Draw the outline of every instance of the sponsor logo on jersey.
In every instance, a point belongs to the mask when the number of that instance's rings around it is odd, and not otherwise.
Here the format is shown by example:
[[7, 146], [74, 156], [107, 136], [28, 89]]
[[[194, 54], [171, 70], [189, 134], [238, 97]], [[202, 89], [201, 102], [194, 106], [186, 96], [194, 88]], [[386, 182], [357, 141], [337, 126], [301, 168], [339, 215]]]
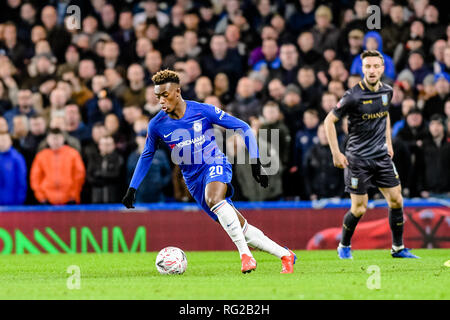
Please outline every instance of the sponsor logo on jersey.
[[177, 147], [180, 148], [194, 144], [196, 146], [202, 145], [205, 141], [206, 140], [205, 135], [201, 135], [203, 136], [196, 137], [192, 139], [188, 140], [182, 141], [176, 144]]
[[388, 111], [382, 111], [384, 112], [370, 113], [371, 114], [367, 113], [363, 114], [362, 117], [363, 120], [372, 120], [380, 118], [385, 117], [388, 115]]
[[366, 100], [362, 102], [364, 103], [362, 104], [370, 104], [374, 102], [371, 100]]

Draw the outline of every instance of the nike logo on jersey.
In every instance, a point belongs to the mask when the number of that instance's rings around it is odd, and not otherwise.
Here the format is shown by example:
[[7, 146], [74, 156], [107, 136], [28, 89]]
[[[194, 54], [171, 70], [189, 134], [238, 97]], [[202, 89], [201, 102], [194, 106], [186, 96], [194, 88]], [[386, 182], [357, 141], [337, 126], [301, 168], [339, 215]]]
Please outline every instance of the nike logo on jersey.
[[166, 135], [166, 134], [163, 135], [165, 139], [166, 138], [168, 137], [174, 132], [170, 132], [170, 133]]

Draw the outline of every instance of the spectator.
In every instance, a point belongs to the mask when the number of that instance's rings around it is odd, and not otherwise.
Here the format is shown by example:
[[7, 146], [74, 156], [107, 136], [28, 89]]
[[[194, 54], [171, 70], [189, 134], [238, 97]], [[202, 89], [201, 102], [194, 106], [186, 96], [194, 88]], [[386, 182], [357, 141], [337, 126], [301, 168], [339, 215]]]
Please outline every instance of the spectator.
[[243, 77], [239, 80], [236, 92], [237, 93], [235, 99], [226, 107], [227, 111], [242, 120], [248, 122], [252, 118], [256, 118], [260, 116], [261, 110], [260, 102], [255, 96], [254, 88], [253, 83], [248, 77]]
[[445, 136], [445, 127], [443, 118], [438, 114], [431, 116], [428, 128], [430, 136], [424, 140], [421, 155], [420, 163], [422, 167], [416, 172], [420, 175], [419, 182], [419, 186], [420, 196], [424, 198], [435, 196], [448, 197], [450, 194], [450, 171], [449, 167], [450, 159], [450, 146]]
[[113, 96], [119, 100], [122, 101], [123, 96], [127, 88], [127, 86], [123, 78], [118, 70], [119, 69], [111, 69], [109, 68], [104, 71], [104, 75], [106, 79], [106, 88], [111, 94]]
[[296, 133], [294, 144], [294, 152], [293, 156], [294, 168], [291, 168], [291, 171], [295, 171], [300, 170], [305, 167], [306, 161], [306, 156], [312, 146], [318, 143], [317, 131], [319, 123], [319, 115], [317, 110], [311, 109], [307, 109], [303, 115], [303, 119], [304, 129], [300, 130]]
[[344, 193], [344, 186], [343, 171], [333, 165], [333, 161], [327, 138], [325, 131], [324, 124], [319, 124], [317, 131], [318, 143], [312, 146], [306, 156], [304, 171], [305, 171], [305, 180], [304, 180], [306, 192], [310, 200], [316, 200], [326, 198], [342, 197]]
[[289, 32], [293, 34], [297, 34], [303, 31], [310, 29], [314, 24], [315, 20], [315, 0], [301, 0], [295, 2], [295, 11], [291, 14], [287, 16], [287, 25]]
[[0, 205], [20, 205], [25, 202], [27, 191], [27, 169], [24, 157], [14, 148], [12, 146], [12, 141], [8, 132], [0, 131]]
[[170, 19], [168, 15], [162, 11], [158, 10], [158, 1], [154, 0], [145, 0], [140, 3], [140, 5], [145, 11], [138, 13], [134, 15], [133, 20], [133, 24], [135, 27], [139, 24], [144, 23], [147, 21], [155, 21], [161, 29], [166, 26], [170, 21]]
[[142, 66], [138, 64], [133, 64], [128, 67], [127, 74], [127, 78], [129, 82], [129, 86], [124, 92], [122, 98], [125, 105], [129, 105], [133, 104], [142, 107], [145, 103], [145, 93], [144, 70]]
[[113, 5], [109, 3], [104, 3], [104, 4], [100, 9], [100, 30], [104, 31], [109, 34], [114, 34], [119, 31], [118, 30], [118, 26], [116, 22], [116, 11]]
[[417, 90], [422, 90], [423, 88], [422, 84], [425, 77], [431, 73], [430, 69], [426, 66], [423, 52], [422, 52], [418, 50], [416, 51], [412, 51], [409, 56], [408, 59], [408, 65], [407, 69], [411, 71], [413, 73], [415, 86]]
[[297, 39], [297, 43], [299, 47], [299, 65], [308, 65], [313, 67], [315, 71], [321, 70], [325, 67], [325, 63], [323, 58], [319, 52], [314, 49], [314, 37], [312, 33], [308, 31], [305, 31], [300, 34]]
[[85, 168], [80, 155], [76, 150], [68, 146], [64, 145], [64, 136], [60, 129], [51, 129], [46, 139], [49, 147], [39, 152], [36, 156], [31, 167], [30, 178], [31, 186], [38, 201], [43, 204], [48, 203], [55, 205], [79, 203], [81, 190], [84, 183], [85, 175]]
[[343, 61], [346, 69], [350, 70], [352, 64], [355, 58], [361, 54], [363, 49], [364, 41], [364, 33], [358, 29], [354, 29], [349, 32], [347, 40], [348, 45], [338, 48], [338, 54], [339, 58]]
[[128, 64], [132, 61], [133, 51], [133, 43], [135, 42], [136, 38], [133, 27], [133, 15], [131, 10], [125, 8], [120, 11], [118, 21], [119, 29], [114, 35], [113, 33], [113, 38], [118, 44], [121, 49], [121, 54], [122, 58], [121, 59], [124, 63]]
[[46, 5], [41, 12], [41, 20], [44, 26], [47, 33], [47, 38], [49, 42], [53, 52], [58, 60], [59, 61], [63, 61], [65, 52], [67, 47], [71, 41], [71, 37], [69, 33], [64, 28], [57, 25], [57, 13], [55, 8], [50, 5]]
[[439, 73], [434, 76], [434, 86], [437, 94], [432, 97], [425, 102], [423, 110], [423, 115], [426, 120], [430, 119], [432, 115], [437, 114], [441, 115], [443, 117], [445, 116], [444, 109], [445, 102], [449, 99], [450, 95], [450, 75], [446, 73]]
[[43, 140], [45, 139], [46, 135], [47, 127], [47, 123], [44, 117], [40, 115], [35, 115], [29, 118], [29, 131], [23, 142], [23, 146], [22, 150], [26, 160], [27, 168], [30, 168], [33, 160], [38, 150], [38, 147]]
[[389, 11], [390, 23], [386, 27], [382, 28], [381, 33], [383, 40], [384, 46], [384, 50], [388, 55], [393, 56], [397, 46], [401, 45], [400, 46], [408, 40], [409, 32], [409, 27], [405, 20], [404, 13], [404, 8], [399, 4], [394, 4]]
[[284, 85], [287, 85], [295, 82], [299, 68], [298, 62], [299, 58], [298, 51], [295, 45], [291, 43], [288, 43], [281, 45], [279, 55], [281, 63], [280, 67], [276, 69], [270, 69], [270, 78], [280, 78]]
[[79, 107], [75, 104], [67, 104], [64, 108], [65, 126], [68, 134], [74, 137], [80, 141], [82, 145], [86, 144], [90, 139], [90, 131], [86, 124], [82, 120], [82, 119]]
[[416, 108], [416, 103], [414, 99], [410, 97], [406, 97], [402, 102], [401, 107], [402, 116], [400, 120], [396, 121], [392, 121], [392, 117], [391, 119], [392, 129], [392, 137], [396, 137], [400, 130], [405, 127], [406, 123], [406, 118], [410, 111]]
[[0, 42], [0, 50], [4, 51], [6, 55], [10, 58], [13, 63], [17, 68], [22, 69], [24, 68], [24, 61], [26, 57], [26, 48], [17, 38], [17, 28], [15, 24], [10, 22], [4, 24], [4, 29], [3, 33], [4, 37], [3, 41]]
[[339, 29], [336, 28], [332, 23], [333, 16], [330, 8], [324, 5], [321, 5], [316, 9], [315, 14], [315, 24], [311, 30], [314, 38], [315, 50], [322, 53], [325, 49], [330, 47], [336, 49], [338, 48], [338, 43], [340, 35]]
[[163, 64], [164, 68], [173, 69], [177, 69], [176, 66], [180, 62], [184, 62], [188, 59], [187, 50], [187, 46], [186, 39], [182, 36], [184, 35], [176, 35], [172, 38], [171, 43], [171, 48], [173, 53], [172, 53], [165, 57], [164, 61], [163, 59]]
[[319, 106], [320, 97], [321, 93], [321, 89], [316, 81], [316, 76], [315, 72], [313, 68], [309, 66], [302, 66], [299, 70], [297, 74], [297, 81], [299, 85], [300, 89], [302, 102], [306, 105], [317, 109]]
[[213, 86], [210, 79], [205, 76], [201, 76], [203, 77], [198, 78], [195, 83], [195, 100], [197, 100], [203, 103], [207, 96], [211, 95], [213, 91]]
[[[67, 132], [66, 121], [64, 115], [57, 115], [59, 116], [55, 116], [50, 120], [49, 124], [49, 128], [52, 129], [59, 129], [62, 133], [64, 137], [64, 143], [73, 148], [79, 152], [81, 152], [81, 145], [80, 140], [72, 136]], [[42, 151], [44, 149], [49, 147], [48, 142], [47, 144], [47, 139], [46, 139], [42, 141], [41, 142], [38, 147], [38, 151]]]
[[[282, 120], [282, 115], [278, 104], [272, 101], [268, 101], [263, 107], [263, 123], [260, 128], [260, 132], [262, 130], [266, 130], [267, 136], [267, 142], [274, 148], [280, 156], [280, 160], [283, 167], [287, 167], [290, 158], [291, 138], [289, 130]], [[274, 132], [276, 132], [275, 137], [279, 138], [273, 142], [272, 137]]]
[[264, 58], [261, 60], [257, 61], [253, 67], [253, 70], [256, 71], [264, 72], [268, 74], [271, 70], [276, 70], [280, 68], [281, 64], [280, 59], [278, 55], [278, 47], [277, 42], [273, 39], [267, 39], [263, 41], [262, 47], [262, 51]]
[[230, 103], [232, 100], [232, 96], [230, 90], [229, 80], [227, 75], [224, 73], [219, 73], [215, 76], [214, 81], [214, 95], [218, 97], [219, 98], [221, 103], [225, 105]]
[[202, 62], [202, 69], [205, 75], [212, 79], [219, 73], [223, 72], [229, 77], [231, 90], [233, 93], [236, 87], [231, 84], [237, 83], [242, 74], [242, 63], [239, 56], [235, 54], [228, 50], [228, 48], [225, 36], [221, 35], [215, 35], [210, 39], [210, 44], [211, 54], [205, 57]]
[[160, 51], [154, 49], [154, 50], [149, 51], [146, 55], [144, 64], [145, 70], [145, 80], [148, 85], [149, 83], [150, 85], [152, 76], [162, 68], [162, 56]]
[[33, 116], [36, 112], [33, 107], [33, 98], [31, 90], [27, 89], [21, 89], [18, 93], [18, 97], [17, 99], [18, 105], [4, 114], [4, 119], [8, 122], [8, 126], [11, 134], [14, 128], [13, 122], [13, 118], [18, 115], [24, 115], [28, 117]]
[[119, 101], [105, 90], [101, 90], [97, 95], [97, 96], [91, 99], [86, 103], [87, 119], [87, 125], [90, 126], [97, 122], [103, 122], [107, 114], [111, 113], [111, 112], [121, 116], [122, 112], [121, 107]]
[[122, 178], [121, 174], [124, 161], [122, 157], [115, 149], [114, 139], [110, 136], [107, 135], [100, 138], [98, 146], [99, 148], [99, 152], [96, 157], [91, 160], [87, 168], [87, 180], [91, 186], [91, 199], [92, 203], [115, 203], [120, 202], [123, 190], [122, 183]]
[[[282, 83], [280, 79], [276, 78], [273, 78], [268, 84], [269, 99], [273, 100], [277, 103], [281, 103], [282, 100], [286, 92], [286, 86]], [[296, 85], [294, 83], [291, 87]]]
[[293, 137], [295, 137], [295, 133], [303, 127], [303, 123], [302, 121], [303, 117], [303, 113], [306, 108], [302, 103], [300, 90], [294, 85], [291, 84], [286, 91], [281, 104], [280, 109], [284, 117], [284, 121], [288, 128], [293, 142]]
[[[161, 202], [165, 201], [164, 188], [171, 182], [171, 170], [169, 160], [166, 154], [163, 150], [159, 149], [155, 152], [152, 164], [143, 181], [142, 186], [136, 194], [136, 203], [142, 203]], [[131, 181], [133, 172], [139, 158], [145, 146], [145, 139], [147, 134], [146, 129], [136, 133], [136, 139], [135, 139], [137, 146], [136, 150], [129, 155], [127, 162], [127, 182]]]
[[124, 63], [121, 59], [120, 54], [121, 50], [118, 43], [112, 40], [110, 40], [105, 42], [104, 47], [104, 53], [103, 62], [104, 68], [105, 68], [113, 69], [119, 67], [124, 67]]

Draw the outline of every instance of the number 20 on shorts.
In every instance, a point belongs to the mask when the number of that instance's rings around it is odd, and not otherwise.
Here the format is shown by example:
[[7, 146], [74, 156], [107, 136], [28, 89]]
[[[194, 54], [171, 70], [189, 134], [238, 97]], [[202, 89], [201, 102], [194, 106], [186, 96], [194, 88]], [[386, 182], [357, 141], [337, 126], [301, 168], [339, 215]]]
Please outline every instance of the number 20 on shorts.
[[213, 166], [209, 168], [210, 173], [209, 173], [211, 177], [217, 175], [222, 175], [223, 173], [223, 166], [219, 165], [215, 166]]

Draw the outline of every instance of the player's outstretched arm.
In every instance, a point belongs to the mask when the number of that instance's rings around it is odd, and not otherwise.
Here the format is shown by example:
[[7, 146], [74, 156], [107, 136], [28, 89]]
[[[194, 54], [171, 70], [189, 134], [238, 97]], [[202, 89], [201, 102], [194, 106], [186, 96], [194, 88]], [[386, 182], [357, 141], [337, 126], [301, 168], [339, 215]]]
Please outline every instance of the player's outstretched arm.
[[154, 154], [156, 150], [156, 137], [153, 133], [151, 129], [151, 124], [150, 124], [146, 140], [146, 144], [142, 153], [139, 159], [134, 172], [128, 189], [123, 199], [122, 198], [122, 203], [129, 209], [134, 207], [134, 203], [137, 189], [146, 175], [150, 167]]

